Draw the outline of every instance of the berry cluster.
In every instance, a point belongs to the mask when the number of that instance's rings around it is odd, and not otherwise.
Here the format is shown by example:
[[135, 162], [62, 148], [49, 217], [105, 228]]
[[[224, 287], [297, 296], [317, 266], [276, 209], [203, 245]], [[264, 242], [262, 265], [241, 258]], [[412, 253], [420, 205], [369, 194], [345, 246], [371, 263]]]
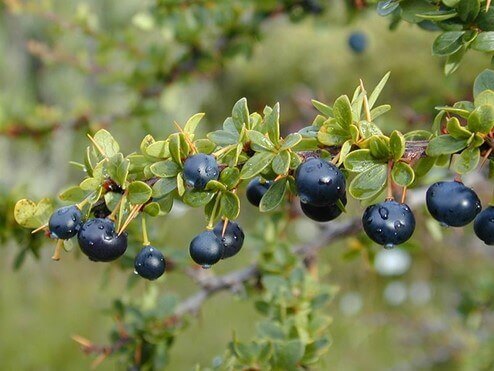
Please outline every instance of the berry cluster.
[[[124, 254], [127, 248], [127, 234], [124, 232], [119, 234], [116, 230], [115, 224], [111, 219], [98, 217], [91, 218], [84, 222], [81, 210], [77, 204], [58, 208], [51, 216], [48, 225], [51, 237], [61, 240], [68, 240], [77, 235], [78, 244], [81, 250], [91, 261], [100, 262], [110, 262], [116, 260]], [[141, 276], [147, 279], [153, 280], [158, 278], [164, 273], [165, 267], [165, 261], [161, 252], [150, 246], [145, 246], [138, 254], [135, 259], [135, 271]], [[100, 211], [99, 207], [94, 213], [99, 215]]]

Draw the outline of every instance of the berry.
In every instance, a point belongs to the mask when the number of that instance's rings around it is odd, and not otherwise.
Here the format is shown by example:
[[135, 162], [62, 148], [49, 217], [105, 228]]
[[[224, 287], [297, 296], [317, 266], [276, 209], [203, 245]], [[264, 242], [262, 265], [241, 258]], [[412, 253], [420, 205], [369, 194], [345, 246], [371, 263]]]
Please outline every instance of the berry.
[[232, 221], [228, 221], [224, 234], [222, 235], [224, 225], [223, 221], [218, 222], [213, 231], [222, 244], [223, 248], [222, 259], [226, 259], [235, 255], [241, 250], [244, 240], [244, 232], [237, 223]]
[[350, 35], [348, 42], [349, 46], [354, 52], [359, 54], [364, 52], [367, 47], [367, 37], [364, 33], [360, 32], [355, 32]]
[[200, 153], [199, 154], [193, 155], [187, 158], [184, 164], [183, 171], [184, 180], [188, 186], [198, 190], [203, 190], [210, 180], [217, 180], [219, 176], [219, 169], [216, 160], [213, 156]]
[[[333, 204], [325, 206], [315, 206], [301, 202], [300, 201], [301, 208], [304, 214], [311, 219], [318, 222], [327, 222], [336, 219], [340, 214], [341, 216], [342, 211], [337, 204]], [[342, 201], [343, 205], [347, 205], [347, 199], [345, 194], [340, 200]]]
[[346, 182], [343, 173], [333, 164], [325, 160], [317, 158], [313, 158], [298, 166], [295, 176], [296, 185], [301, 202], [315, 206], [325, 206], [335, 204], [338, 199], [342, 198], [345, 193]]
[[90, 260], [95, 261], [108, 262], [116, 259], [123, 255], [127, 248], [127, 237], [126, 232], [118, 235], [115, 229], [114, 222], [109, 219], [97, 218], [89, 220], [83, 225], [78, 234], [78, 239], [79, 245], [83, 253], [88, 256]]
[[268, 181], [261, 182], [261, 178], [258, 177], [251, 180], [248, 185], [246, 191], [246, 196], [249, 202], [254, 206], [258, 207], [263, 196], [271, 186], [272, 182]]
[[52, 214], [49, 220], [49, 229], [52, 237], [65, 240], [69, 239], [73, 237], [77, 234], [81, 227], [82, 223], [82, 212], [76, 205], [72, 205], [59, 208]]
[[134, 263], [135, 272], [144, 278], [150, 280], [154, 280], [160, 277], [165, 271], [165, 260], [163, 255], [160, 251], [155, 248], [151, 246], [144, 246], [140, 251], [135, 258]]
[[408, 205], [391, 200], [390, 200], [367, 207], [362, 218], [363, 227], [367, 235], [375, 242], [387, 248], [391, 248], [408, 240], [413, 234], [415, 227], [415, 219], [413, 214]]
[[470, 223], [482, 209], [480, 200], [475, 192], [471, 188], [467, 187], [462, 183], [457, 181], [441, 181], [430, 186], [426, 193], [426, 201], [427, 207], [432, 217], [446, 226], [459, 227], [464, 226]]
[[198, 235], [192, 240], [190, 244], [189, 251], [190, 255], [194, 262], [200, 265], [204, 268], [210, 268], [214, 264], [218, 262], [222, 258], [223, 252], [223, 246], [220, 240], [213, 231], [208, 230], [203, 232]]
[[478, 238], [482, 240], [486, 245], [494, 245], [494, 206], [489, 206], [477, 215], [475, 219], [474, 226], [474, 231]]

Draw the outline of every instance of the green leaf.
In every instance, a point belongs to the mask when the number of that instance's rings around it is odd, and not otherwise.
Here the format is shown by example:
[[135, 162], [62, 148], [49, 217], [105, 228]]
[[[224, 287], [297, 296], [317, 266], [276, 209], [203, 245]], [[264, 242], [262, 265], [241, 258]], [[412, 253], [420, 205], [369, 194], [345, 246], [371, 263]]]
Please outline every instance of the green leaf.
[[456, 7], [458, 12], [459, 18], [464, 22], [472, 22], [476, 18], [479, 13], [480, 9], [480, 1], [478, 0], [460, 0]]
[[372, 156], [378, 159], [382, 159], [385, 160], [389, 159], [391, 153], [390, 152], [390, 146], [388, 141], [386, 137], [382, 136], [372, 136], [369, 140], [369, 148]]
[[99, 188], [101, 183], [102, 182], [98, 179], [91, 177], [83, 180], [80, 184], [80, 188], [85, 191], [93, 191]]
[[287, 178], [285, 177], [278, 180], [272, 184], [268, 190], [263, 196], [260, 203], [259, 208], [260, 212], [268, 212], [273, 210], [280, 205], [283, 200], [286, 193]]
[[98, 145], [104, 153], [106, 157], [111, 157], [115, 155], [115, 154], [119, 152], [119, 145], [110, 133], [107, 130], [101, 129], [93, 136], [94, 140]]
[[386, 183], [387, 177], [387, 164], [378, 164], [360, 173], [354, 178], [350, 184], [349, 189], [349, 193], [355, 198], [361, 200], [372, 198], [378, 194], [383, 190]]
[[211, 140], [207, 139], [199, 139], [192, 142], [199, 153], [211, 154], [214, 150], [216, 146]]
[[264, 123], [264, 127], [269, 137], [273, 143], [277, 145], [279, 143], [280, 133], [280, 126], [279, 122], [280, 112], [280, 107], [279, 103], [276, 103], [272, 110], [265, 116]]
[[314, 107], [320, 112], [327, 117], [333, 117], [333, 109], [329, 106], [323, 103], [313, 99], [311, 101]]
[[154, 184], [152, 188], [153, 190], [153, 197], [158, 198], [166, 195], [173, 191], [177, 188], [177, 182], [176, 178], [172, 177], [173, 178], [164, 178], [160, 179]]
[[63, 191], [59, 196], [60, 200], [70, 202], [76, 203], [81, 201], [87, 197], [88, 193], [88, 192], [84, 190], [79, 186], [73, 186]]
[[106, 205], [110, 211], [113, 211], [118, 205], [122, 197], [123, 197], [122, 194], [113, 192], [109, 192], [104, 195], [104, 200]]
[[458, 139], [469, 139], [472, 133], [466, 128], [461, 125], [460, 121], [455, 117], [451, 117], [447, 122], [447, 128], [448, 132], [453, 138]]
[[179, 133], [174, 133], [169, 136], [169, 146], [170, 154], [172, 158], [176, 163], [181, 165], [182, 164], [181, 151], [181, 142]]
[[151, 202], [147, 204], [146, 204], [142, 211], [144, 212], [152, 217], [155, 217], [159, 215], [161, 210], [158, 202]]
[[433, 167], [436, 161], [436, 157], [432, 157], [428, 156], [426, 157], [420, 158], [417, 162], [414, 168], [414, 172], [416, 176], [417, 177], [421, 177], [427, 174]]
[[373, 157], [368, 149], [360, 149], [350, 152], [346, 157], [344, 161], [344, 166], [348, 171], [355, 172], [363, 172], [374, 166], [380, 162]]
[[210, 180], [207, 184], [205, 189], [207, 190], [214, 191], [224, 191], [226, 190], [226, 186], [222, 183], [216, 180]]
[[360, 135], [361, 133], [362, 138], [367, 139], [373, 136], [374, 135], [383, 135], [382, 131], [374, 124], [370, 122], [363, 120], [358, 123], [359, 125]]
[[168, 141], [157, 141], [150, 144], [146, 147], [146, 148], [144, 153], [150, 156], [158, 158], [166, 158], [170, 156], [169, 145]]
[[221, 215], [228, 219], [233, 220], [237, 218], [239, 214], [240, 210], [240, 201], [237, 195], [230, 191], [222, 192], [221, 200], [220, 201]]
[[207, 134], [207, 138], [213, 142], [217, 145], [221, 146], [225, 146], [237, 143], [239, 138], [239, 134], [237, 132], [233, 133], [229, 131], [221, 130], [217, 130]]
[[492, 90], [485, 90], [481, 92], [475, 97], [475, 107], [478, 107], [482, 105], [487, 105], [494, 106], [494, 91]]
[[474, 84], [473, 91], [474, 97], [476, 98], [482, 91], [487, 90], [494, 90], [494, 71], [489, 69], [486, 69], [476, 77]]
[[286, 342], [274, 343], [274, 352], [276, 365], [281, 369], [290, 370], [294, 369], [297, 364], [302, 358], [305, 350], [305, 346], [303, 342], [298, 339], [290, 340]]
[[124, 188], [126, 182], [129, 171], [130, 165], [130, 161], [124, 158], [122, 153], [117, 153], [109, 159], [106, 165], [106, 170], [110, 178], [114, 180], [118, 184]]
[[349, 126], [353, 123], [353, 117], [351, 104], [348, 96], [344, 95], [336, 99], [334, 103], [333, 108], [334, 117], [340, 126], [345, 130], [347, 130]]
[[434, 42], [432, 48], [433, 55], [441, 56], [445, 56], [450, 55], [458, 51], [463, 46], [462, 38], [466, 31], [448, 31], [444, 32], [437, 37]]
[[257, 131], [253, 130], [248, 130], [247, 132], [247, 136], [251, 142], [251, 146], [253, 143], [252, 149], [255, 151], [261, 151], [263, 150], [272, 151], [276, 148], [275, 147], [273, 143], [270, 139], [261, 133]]
[[393, 181], [398, 185], [402, 187], [408, 187], [413, 183], [415, 176], [413, 169], [407, 164], [403, 162], [395, 162], [392, 169], [391, 174]]
[[302, 136], [298, 133], [291, 133], [293, 134], [289, 134], [286, 138], [285, 137], [282, 144], [280, 148], [280, 150], [284, 150], [289, 149], [293, 147], [299, 143], [302, 139]]
[[491, 32], [482, 32], [478, 34], [478, 35], [472, 43], [470, 48], [483, 52], [493, 52], [494, 50], [494, 31], [489, 31]]
[[372, 109], [377, 100], [386, 84], [390, 76], [391, 72], [387, 72], [374, 89], [370, 96], [368, 100], [369, 108]]
[[272, 340], [284, 340], [285, 336], [283, 328], [280, 324], [274, 321], [264, 320], [258, 324], [257, 328], [257, 332], [261, 338], [266, 338]]
[[459, 67], [467, 49], [466, 45], [461, 47], [461, 48], [454, 53], [447, 56], [446, 62], [444, 66], [444, 72], [446, 76], [448, 76], [455, 72]]
[[181, 170], [180, 166], [176, 163], [174, 161], [168, 160], [164, 160], [166, 161], [155, 162], [157, 163], [152, 164], [150, 168], [153, 174], [159, 177], [175, 177]]
[[464, 174], [473, 170], [477, 167], [480, 159], [480, 152], [479, 148], [467, 148], [460, 154], [456, 156], [453, 162], [453, 168], [456, 172], [460, 174]]
[[389, 111], [390, 111], [391, 107], [390, 105], [386, 104], [385, 105], [381, 105], [377, 107], [376, 107], [370, 111], [370, 114], [373, 121], [377, 118]]
[[489, 105], [481, 105], [474, 110], [470, 115], [468, 119], [468, 127], [471, 131], [476, 132], [487, 134], [491, 131], [494, 125], [494, 107]]
[[26, 228], [37, 228], [43, 225], [47, 224], [50, 217], [53, 212], [53, 205], [50, 199], [45, 198], [40, 200], [37, 204], [30, 200], [26, 199], [22, 199], [18, 201], [15, 205], [14, 210], [14, 218], [18, 224]]
[[135, 204], [143, 204], [147, 202], [151, 197], [153, 192], [150, 186], [145, 183], [141, 181], [135, 181], [130, 183], [127, 189], [128, 191], [127, 199], [128, 199], [130, 203]]
[[182, 172], [178, 174], [176, 178], [177, 186], [177, 191], [179, 195], [179, 196], [183, 196], [183, 195], [185, 192], [185, 182], [183, 178], [183, 174]]
[[281, 151], [273, 158], [272, 165], [273, 170], [276, 174], [281, 175], [287, 174], [290, 167], [290, 153], [287, 151]]
[[244, 125], [249, 125], [249, 113], [247, 103], [247, 99], [245, 98], [241, 98], [240, 100], [236, 102], [232, 110], [232, 117], [233, 123], [238, 132], [242, 131], [241, 130]]
[[463, 149], [467, 146], [467, 139], [457, 139], [449, 135], [441, 135], [434, 138], [430, 141], [428, 146], [426, 150], [427, 155], [435, 157], [436, 156], [456, 153], [457, 152]]
[[326, 124], [321, 127], [317, 135], [319, 142], [325, 145], [332, 146], [342, 145], [345, 141], [351, 138], [349, 131], [343, 128], [333, 119]]
[[270, 165], [275, 155], [274, 153], [268, 152], [258, 152], [245, 163], [242, 168], [240, 175], [240, 179], [248, 179], [258, 174], [268, 166]]
[[240, 172], [238, 168], [234, 167], [227, 167], [221, 171], [219, 180], [222, 183], [228, 188], [226, 189], [231, 189], [235, 187], [238, 183], [240, 179]]
[[213, 198], [216, 193], [214, 192], [203, 191], [189, 190], [191, 191], [186, 191], [183, 196], [183, 202], [192, 207], [198, 207], [203, 206], [209, 203]]
[[190, 134], [194, 134], [197, 127], [199, 123], [204, 116], [206, 114], [202, 113], [197, 113], [189, 118], [184, 127], [184, 132]]
[[390, 137], [389, 146], [394, 160], [396, 161], [398, 160], [404, 155], [405, 151], [405, 139], [402, 133], [398, 131], [394, 130], [391, 134]]

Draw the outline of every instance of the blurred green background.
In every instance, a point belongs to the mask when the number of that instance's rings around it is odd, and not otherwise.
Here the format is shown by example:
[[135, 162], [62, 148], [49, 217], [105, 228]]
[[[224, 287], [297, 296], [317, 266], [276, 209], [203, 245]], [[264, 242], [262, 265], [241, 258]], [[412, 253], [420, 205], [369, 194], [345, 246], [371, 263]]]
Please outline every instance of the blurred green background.
[[[442, 74], [442, 61], [430, 53], [434, 34], [404, 24], [391, 33], [385, 20], [369, 12], [348, 25], [334, 12], [319, 20], [308, 19], [295, 24], [281, 16], [263, 25], [263, 38], [255, 47], [251, 58], [240, 57], [229, 60], [218, 74], [178, 82], [166, 88], [158, 100], [157, 114], [144, 120], [120, 121], [111, 126], [112, 134], [130, 151], [137, 147], [147, 131], [160, 138], [173, 131], [172, 120], [182, 122], [194, 112], [207, 112], [204, 132], [219, 127], [238, 97], [246, 96], [252, 111], [281, 101], [283, 130], [288, 131], [309, 124], [315, 115], [310, 98], [331, 102], [342, 93], [351, 94], [361, 77], [370, 89], [388, 71], [393, 71], [380, 103], [390, 103], [394, 109], [379, 122], [385, 130], [428, 127], [434, 115], [434, 106], [469, 98], [474, 77], [489, 65], [489, 58], [470, 52], [457, 74], [447, 78]], [[493, 252], [472, 239], [470, 232], [446, 231], [441, 241], [425, 214], [417, 209], [419, 225], [414, 242], [394, 255], [381, 255], [381, 266], [369, 267], [365, 257], [347, 258], [355, 240], [348, 239], [325, 249], [319, 261], [325, 279], [341, 289], [331, 308], [333, 346], [319, 369], [337, 370], [494, 369], [491, 343], [493, 317], [491, 312], [474, 311], [463, 317], [459, 310], [470, 295], [488, 298], [494, 293]], [[19, 271], [11, 269], [20, 246], [9, 243], [1, 248], [0, 271], [0, 368], [4, 370], [86, 370], [92, 362], [69, 337], [78, 334], [104, 344], [113, 319], [103, 314], [115, 297], [137, 297], [155, 283], [138, 283], [131, 292], [125, 289], [130, 274], [90, 262], [76, 253], [66, 254], [60, 263], [51, 262], [52, 248], [42, 248], [39, 262], [29, 256]], [[0, 121], [4, 127], [27, 113], [39, 99], [67, 110], [93, 105], [103, 114], [118, 111], [131, 97], [117, 84], [108, 86], [95, 82], [91, 76], [57, 63], [44, 66], [25, 49], [29, 39], [49, 40], [51, 36], [33, 19], [20, 20], [2, 11], [0, 25]], [[61, 129], [42, 141], [0, 135], [0, 183], [11, 192], [19, 195], [20, 190], [34, 198], [51, 197], [60, 189], [79, 181], [80, 175], [68, 162], [81, 160], [86, 141], [84, 133]], [[188, 370], [198, 363], [209, 364], [215, 355], [222, 354], [234, 331], [241, 340], [253, 336], [257, 315], [252, 303], [223, 292], [209, 300], [198, 318], [178, 339], [171, 352], [170, 370]], [[186, 250], [191, 237], [203, 229], [201, 211], [175, 210], [172, 215], [153, 222], [152, 239], [160, 242], [167, 252]], [[138, 1], [97, 1], [90, 4], [110, 23], [130, 22], [141, 6]], [[248, 235], [256, 217], [254, 207], [244, 206], [240, 220], [247, 231], [246, 249], [239, 256], [215, 270], [219, 273], [247, 265], [253, 258]], [[175, 292], [184, 297], [195, 289], [189, 278], [171, 274], [159, 283], [159, 292]], [[358, 56], [349, 49], [347, 39], [354, 30], [364, 31], [369, 40], [369, 48]], [[318, 227], [304, 219], [295, 223], [293, 235], [294, 244], [309, 240]], [[57, 2], [60, 15], [71, 14], [78, 1]], [[67, 34], [61, 42], [74, 49], [82, 41]], [[121, 369], [117, 363], [109, 359], [100, 366], [101, 370]], [[348, 214], [360, 215], [362, 208], [354, 202]], [[483, 200], [487, 201], [487, 193], [481, 190]]]

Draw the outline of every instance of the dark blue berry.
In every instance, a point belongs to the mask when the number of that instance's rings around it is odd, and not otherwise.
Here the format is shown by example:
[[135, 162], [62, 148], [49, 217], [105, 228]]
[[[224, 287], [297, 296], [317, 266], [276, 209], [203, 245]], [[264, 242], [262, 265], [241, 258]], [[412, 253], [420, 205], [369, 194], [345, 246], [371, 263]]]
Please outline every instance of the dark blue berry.
[[136, 256], [134, 262], [134, 266], [135, 272], [144, 278], [150, 280], [154, 280], [158, 278], [165, 272], [165, 268], [166, 264], [163, 254], [158, 250], [152, 246], [144, 246]]
[[[300, 202], [301, 208], [304, 214], [311, 219], [318, 222], [327, 222], [336, 219], [340, 214], [341, 216], [342, 211], [337, 204], [334, 204], [326, 206], [315, 206], [307, 204]], [[347, 205], [347, 199], [345, 194], [341, 199], [343, 205]]]
[[217, 180], [219, 176], [219, 168], [216, 159], [212, 155], [200, 154], [193, 155], [187, 158], [184, 164], [183, 170], [183, 174], [185, 182], [188, 186], [198, 190], [203, 190], [210, 180]]
[[125, 253], [127, 246], [127, 237], [126, 232], [118, 235], [115, 229], [114, 222], [109, 219], [97, 218], [89, 220], [83, 225], [78, 234], [78, 239], [79, 245], [83, 253], [88, 256], [90, 260], [96, 261], [107, 262], [115, 260]]
[[366, 34], [365, 34], [361, 32], [355, 32], [350, 35], [350, 36], [348, 40], [348, 43], [351, 49], [356, 53], [362, 53], [366, 50], [368, 41], [367, 38]]
[[486, 245], [494, 245], [494, 206], [489, 206], [477, 215], [474, 222], [474, 231], [478, 238], [482, 240]]
[[189, 251], [190, 255], [194, 262], [200, 265], [204, 268], [210, 268], [214, 264], [218, 262], [222, 258], [223, 252], [223, 246], [220, 240], [217, 236], [213, 231], [208, 230], [203, 232], [198, 235], [192, 240], [190, 244]]
[[303, 163], [297, 168], [295, 178], [297, 189], [301, 202], [315, 206], [326, 206], [331, 204], [335, 204], [338, 199], [342, 198], [345, 193], [346, 182], [343, 173], [333, 164], [325, 160], [317, 158], [313, 158]]
[[241, 250], [244, 240], [244, 232], [237, 223], [232, 221], [228, 221], [224, 234], [222, 235], [224, 225], [224, 221], [219, 221], [213, 230], [217, 237], [221, 242], [223, 246], [223, 250], [222, 259], [226, 259], [235, 255]]
[[437, 220], [442, 224], [446, 226], [459, 227], [464, 226], [473, 221], [476, 216], [482, 209], [480, 200], [475, 192], [470, 188], [465, 186], [463, 183], [455, 181], [441, 181], [430, 186], [426, 193], [426, 203], [429, 211], [433, 218]]
[[367, 207], [362, 218], [363, 227], [367, 235], [375, 242], [387, 248], [391, 248], [395, 245], [403, 243], [411, 237], [415, 228], [415, 218], [409, 206], [395, 201], [388, 200], [384, 202]]
[[80, 229], [82, 225], [82, 213], [80, 209], [74, 205], [59, 208], [52, 214], [49, 220], [49, 229], [52, 237], [65, 240], [69, 239], [73, 237], [77, 234]]
[[246, 191], [246, 196], [249, 202], [254, 206], [258, 207], [263, 196], [271, 186], [272, 182], [268, 181], [261, 181], [261, 178], [258, 177], [251, 180], [248, 185]]

